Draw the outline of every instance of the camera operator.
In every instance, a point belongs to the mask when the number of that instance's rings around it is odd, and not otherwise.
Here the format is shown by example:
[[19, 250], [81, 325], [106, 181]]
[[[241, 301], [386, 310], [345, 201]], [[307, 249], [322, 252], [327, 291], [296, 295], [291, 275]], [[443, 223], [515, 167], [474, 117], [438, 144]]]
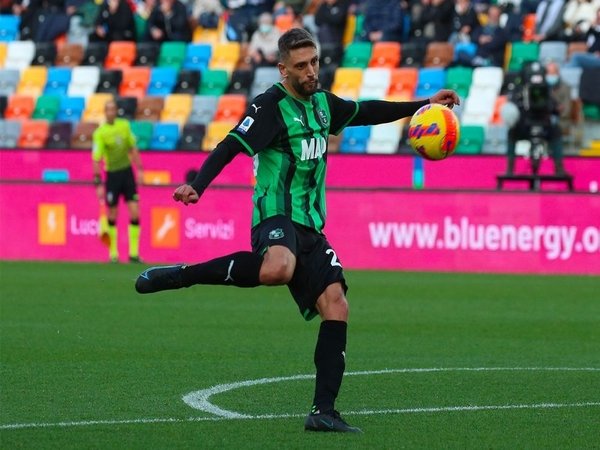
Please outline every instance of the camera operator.
[[508, 160], [507, 175], [513, 175], [514, 171], [516, 141], [521, 140], [527, 140], [531, 142], [538, 139], [546, 141], [554, 162], [556, 175], [565, 175], [563, 164], [563, 154], [562, 133], [560, 125], [561, 110], [564, 106], [564, 98], [552, 87], [556, 85], [555, 73], [552, 68], [549, 74], [539, 62], [532, 62], [524, 65], [522, 72], [522, 89], [514, 91], [509, 101], [517, 105], [518, 110], [517, 119], [508, 124], [511, 128], [509, 129], [507, 154]]

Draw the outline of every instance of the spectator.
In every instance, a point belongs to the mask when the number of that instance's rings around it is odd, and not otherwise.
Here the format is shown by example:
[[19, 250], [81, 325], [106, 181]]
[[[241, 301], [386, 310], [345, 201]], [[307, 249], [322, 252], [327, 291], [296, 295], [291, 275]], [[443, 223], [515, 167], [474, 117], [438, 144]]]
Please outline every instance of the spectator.
[[444, 42], [448, 41], [453, 29], [453, 20], [454, 4], [452, 0], [421, 0], [424, 7], [422, 15], [424, 37], [430, 41]]
[[219, 19], [224, 10], [219, 0], [195, 0], [192, 9], [192, 17], [197, 21], [198, 25], [204, 28], [213, 29], [218, 27]]
[[67, 14], [67, 6], [69, 9], [69, 13], [73, 14], [81, 1], [71, 0], [72, 1], [58, 0], [16, 0], [13, 5], [13, 14], [21, 16], [20, 31], [20, 40], [33, 40], [37, 42], [48, 42], [67, 32], [69, 28], [69, 14]]
[[586, 37], [587, 53], [575, 53], [572, 55], [570, 61], [565, 65], [571, 67], [580, 67], [585, 68], [590, 67], [600, 67], [600, 8], [596, 12], [596, 18], [595, 23], [587, 32]]
[[227, 0], [227, 5], [229, 12], [229, 20], [227, 26], [227, 37], [230, 41], [247, 42], [253, 34], [257, 27], [257, 18], [264, 12], [270, 12], [274, 9], [272, 0]]
[[333, 63], [338, 63], [341, 59], [343, 55], [343, 39], [347, 21], [349, 5], [348, 0], [324, 0], [319, 6], [315, 14], [315, 23], [318, 27], [317, 37], [322, 48], [327, 48], [331, 50]]
[[563, 20], [565, 25], [565, 37], [570, 41], [584, 41], [587, 33], [594, 23], [594, 18], [596, 11], [600, 5], [600, 1], [596, 0], [569, 0], [566, 5], [563, 16]]
[[174, 41], [180, 41], [189, 42], [191, 39], [191, 31], [188, 19], [187, 10], [184, 4], [179, 0], [160, 0], [159, 4], [155, 6], [147, 21], [148, 31], [150, 36], [150, 40], [157, 42]]
[[453, 17], [453, 32], [449, 40], [451, 43], [464, 42], [471, 42], [473, 32], [480, 27], [480, 23], [477, 14], [474, 9], [470, 0], [457, 0], [455, 6]]
[[276, 66], [278, 61], [278, 41], [281, 34], [279, 30], [273, 25], [273, 17], [270, 13], [266, 12], [260, 15], [258, 22], [258, 28], [252, 36], [249, 46], [248, 52], [254, 66]]
[[145, 21], [147, 21], [155, 7], [158, 0], [141, 0], [137, 2], [136, 10], [136, 14]]
[[570, 87], [560, 79], [559, 65], [554, 62], [549, 62], [546, 66], [546, 72], [545, 79], [551, 90], [551, 95], [556, 105], [556, 114], [562, 134], [568, 134], [572, 125], [572, 107]]
[[496, 66], [503, 67], [505, 48], [507, 41], [507, 37], [505, 29], [499, 24], [501, 12], [500, 8], [493, 4], [488, 10], [488, 20], [487, 24], [481, 27], [474, 32], [473, 39], [477, 44], [477, 49], [475, 57], [471, 61], [471, 65], [476, 66]]
[[90, 41], [103, 41], [107, 42], [118, 41], [134, 41], [136, 36], [135, 31], [135, 25], [133, 11], [126, 0], [105, 0], [101, 7], [96, 19], [94, 32], [90, 35]]
[[394, 41], [398, 42], [402, 41], [403, 20], [403, 12], [401, 8], [400, 2], [385, 0], [371, 0], [365, 3], [364, 18], [364, 29], [367, 39], [373, 43], [378, 42]]
[[276, 16], [284, 14], [290, 14], [295, 16], [302, 15], [304, 11], [306, 3], [306, 0], [278, 0], [275, 4], [273, 8], [274, 14]]
[[539, 4], [536, 10], [536, 18], [535, 33], [532, 39], [537, 42], [555, 40], [561, 40], [563, 32], [562, 28], [563, 18], [563, 14], [565, 7], [565, 0], [542, 0]]

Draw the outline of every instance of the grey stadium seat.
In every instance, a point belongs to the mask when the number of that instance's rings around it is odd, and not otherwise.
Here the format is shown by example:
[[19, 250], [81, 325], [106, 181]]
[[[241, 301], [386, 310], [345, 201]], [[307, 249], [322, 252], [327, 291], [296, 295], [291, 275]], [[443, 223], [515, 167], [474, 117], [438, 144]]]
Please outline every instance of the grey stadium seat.
[[19, 70], [15, 69], [0, 69], [0, 95], [5, 96], [10, 96], [15, 92], [19, 82], [20, 76]]
[[0, 148], [15, 148], [17, 144], [20, 134], [21, 127], [21, 123], [18, 121], [0, 120]]
[[218, 96], [201, 95], [197, 95], [193, 97], [191, 114], [188, 119], [188, 123], [208, 125], [212, 120], [216, 111], [218, 102]]

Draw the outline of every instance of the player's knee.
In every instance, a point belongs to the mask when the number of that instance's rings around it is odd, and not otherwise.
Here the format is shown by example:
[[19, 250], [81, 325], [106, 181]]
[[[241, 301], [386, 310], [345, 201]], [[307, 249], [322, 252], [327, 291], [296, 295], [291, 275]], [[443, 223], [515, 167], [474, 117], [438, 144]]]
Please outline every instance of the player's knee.
[[323, 295], [318, 300], [317, 307], [323, 320], [335, 320], [348, 321], [349, 306], [343, 290], [340, 284], [335, 284], [328, 287]]
[[293, 275], [293, 265], [288, 260], [284, 259], [275, 264], [271, 263], [265, 267], [261, 268], [260, 277], [262, 283], [268, 285], [281, 285], [289, 283]]

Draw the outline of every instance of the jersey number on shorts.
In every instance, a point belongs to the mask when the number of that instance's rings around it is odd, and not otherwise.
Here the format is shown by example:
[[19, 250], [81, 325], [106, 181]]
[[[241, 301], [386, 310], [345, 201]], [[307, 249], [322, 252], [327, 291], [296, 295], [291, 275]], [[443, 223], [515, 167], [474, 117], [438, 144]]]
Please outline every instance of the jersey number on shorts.
[[332, 249], [328, 249], [327, 251], [326, 249], [326, 254], [331, 254], [332, 256], [331, 262], [331, 266], [335, 266], [342, 267], [341, 263], [339, 262], [336, 254], [334, 250]]

